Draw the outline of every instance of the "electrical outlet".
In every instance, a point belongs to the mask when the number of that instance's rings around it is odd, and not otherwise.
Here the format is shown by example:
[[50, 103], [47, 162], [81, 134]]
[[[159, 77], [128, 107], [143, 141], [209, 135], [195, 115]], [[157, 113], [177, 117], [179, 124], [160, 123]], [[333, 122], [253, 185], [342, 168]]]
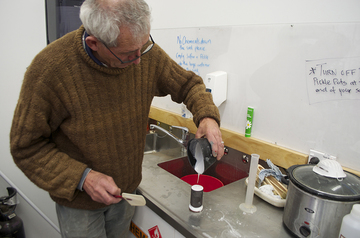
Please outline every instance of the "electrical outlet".
[[308, 164], [312, 158], [317, 157], [319, 160], [320, 161], [324, 159], [331, 159], [336, 160], [336, 156], [334, 156], [327, 154], [323, 152], [318, 151], [311, 149], [310, 150], [310, 151], [308, 159]]

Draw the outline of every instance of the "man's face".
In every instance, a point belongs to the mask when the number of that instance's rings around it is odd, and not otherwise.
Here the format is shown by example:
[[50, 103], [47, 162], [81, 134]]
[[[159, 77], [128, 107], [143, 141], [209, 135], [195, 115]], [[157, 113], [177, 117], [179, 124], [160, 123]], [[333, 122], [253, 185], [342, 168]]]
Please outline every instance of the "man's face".
[[99, 48], [94, 54], [99, 60], [107, 65], [107, 66], [115, 68], [124, 68], [132, 64], [140, 64], [141, 57], [132, 62], [128, 63], [121, 63], [109, 50], [109, 49], [119, 58], [124, 62], [126, 61], [130, 61], [139, 56], [141, 56], [141, 50], [146, 43], [148, 42], [150, 34], [145, 34], [141, 40], [136, 43], [133, 39], [131, 32], [126, 28], [124, 27], [120, 29], [121, 31], [121, 35], [118, 39], [118, 43], [117, 47], [112, 47], [106, 48], [106, 46], [99, 42]]

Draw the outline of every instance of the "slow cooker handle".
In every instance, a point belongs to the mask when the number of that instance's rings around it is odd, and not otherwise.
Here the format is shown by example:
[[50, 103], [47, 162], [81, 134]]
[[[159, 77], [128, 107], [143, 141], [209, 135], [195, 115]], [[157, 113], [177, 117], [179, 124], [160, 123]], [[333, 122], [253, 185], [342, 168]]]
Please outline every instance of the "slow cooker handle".
[[281, 179], [281, 182], [284, 184], [289, 185], [289, 177], [287, 174], [285, 177], [284, 175]]
[[298, 166], [300, 165], [294, 165], [292, 166], [291, 166], [287, 169], [285, 169], [286, 175], [281, 178], [281, 182], [287, 185], [289, 185], [289, 182], [290, 178], [289, 174], [292, 173], [293, 169]]
[[318, 157], [312, 157], [309, 162], [309, 164], [314, 164], [315, 165], [319, 163], [320, 161]]

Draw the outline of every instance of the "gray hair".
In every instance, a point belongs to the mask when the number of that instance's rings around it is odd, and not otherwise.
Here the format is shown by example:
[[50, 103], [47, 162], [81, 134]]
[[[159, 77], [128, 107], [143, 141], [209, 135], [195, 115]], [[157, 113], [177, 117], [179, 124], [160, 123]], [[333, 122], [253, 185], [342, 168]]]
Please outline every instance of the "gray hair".
[[149, 7], [144, 0], [120, 0], [116, 1], [100, 0], [85, 0], [80, 9], [80, 18], [88, 34], [95, 36], [96, 38], [109, 47], [117, 47], [117, 39], [120, 34], [120, 27], [123, 26], [129, 28], [134, 39], [140, 41], [142, 36], [150, 31], [150, 19], [151, 15]]

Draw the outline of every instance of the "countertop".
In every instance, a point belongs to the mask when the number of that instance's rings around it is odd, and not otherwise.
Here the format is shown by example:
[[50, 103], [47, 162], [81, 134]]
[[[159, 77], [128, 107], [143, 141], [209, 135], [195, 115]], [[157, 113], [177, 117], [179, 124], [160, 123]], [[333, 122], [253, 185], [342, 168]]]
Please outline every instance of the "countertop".
[[148, 206], [161, 217], [186, 237], [224, 238], [239, 237], [283, 237], [292, 237], [282, 223], [283, 208], [274, 207], [263, 200], [254, 195], [253, 204], [257, 209], [256, 213], [251, 214], [243, 212], [239, 207], [240, 204], [245, 202], [246, 189], [245, 178], [229, 184], [225, 186], [210, 192], [204, 193], [203, 198], [203, 204], [204, 208], [202, 212], [198, 213], [190, 212], [189, 207], [191, 186], [185, 182], [161, 168], [156, 164], [169, 160], [185, 156], [178, 148], [160, 152], [145, 154], [143, 163], [142, 180], [137, 192], [141, 194], [146, 198]]

